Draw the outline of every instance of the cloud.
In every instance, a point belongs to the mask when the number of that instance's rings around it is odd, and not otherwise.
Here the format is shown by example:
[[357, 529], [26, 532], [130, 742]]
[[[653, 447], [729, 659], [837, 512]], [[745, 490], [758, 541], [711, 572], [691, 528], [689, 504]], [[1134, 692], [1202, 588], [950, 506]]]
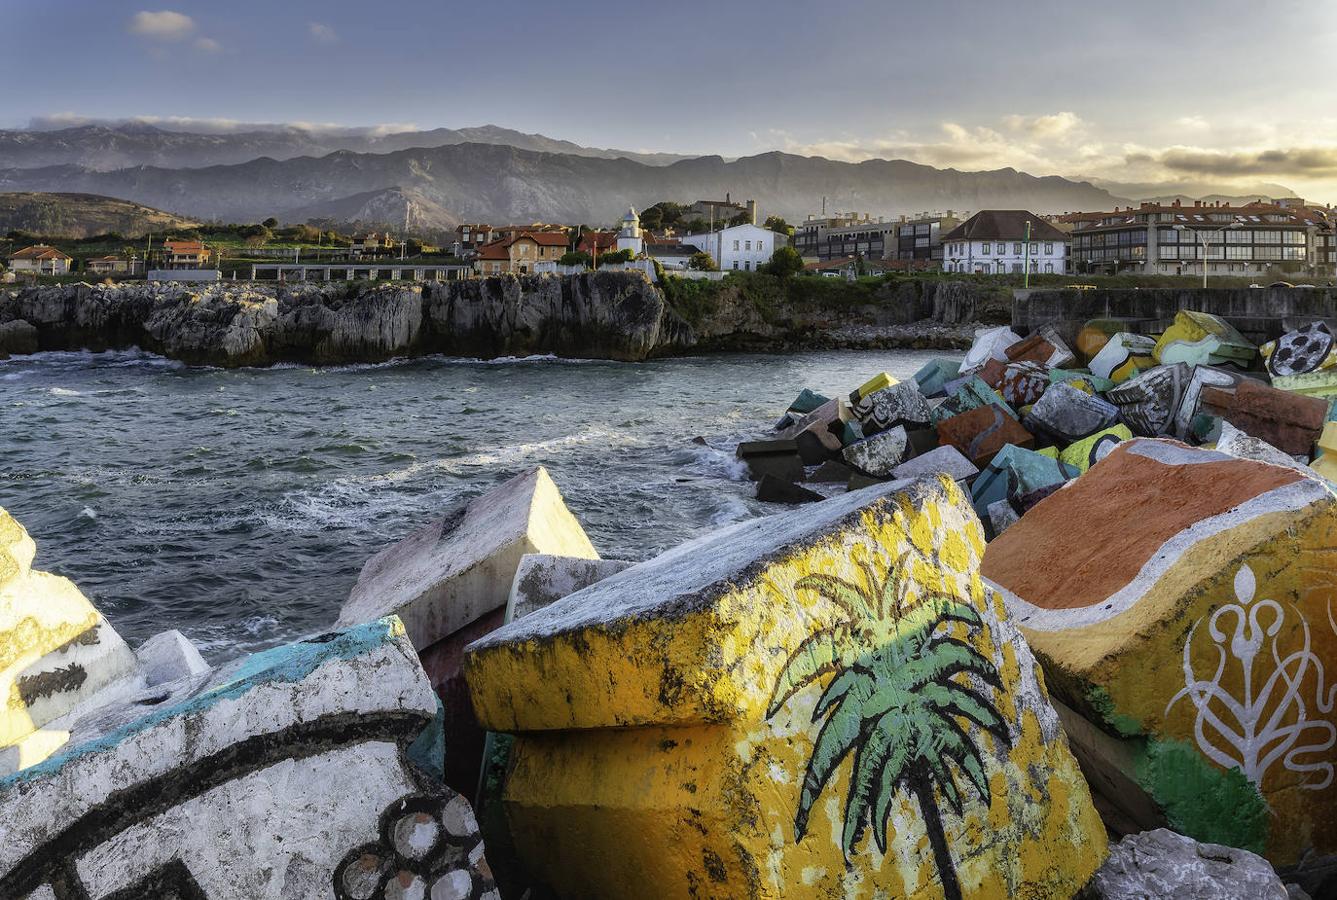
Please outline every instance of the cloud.
[[1176, 173], [1229, 178], [1252, 177], [1293, 177], [1326, 178], [1337, 177], [1337, 147], [1320, 146], [1242, 151], [1225, 151], [1186, 147], [1169, 148], [1157, 157], [1159, 164]]
[[217, 41], [211, 38], [205, 37], [200, 37], [193, 42], [194, 47], [202, 52], [213, 54], [222, 51], [222, 45]]
[[339, 41], [339, 36], [332, 26], [324, 23], [316, 22], [310, 22], [308, 25], [308, 31], [310, 35], [316, 42], [326, 44], [333, 44]]
[[155, 11], [140, 11], [133, 16], [128, 27], [130, 32], [155, 40], [178, 41], [184, 39], [194, 32], [196, 25], [192, 18], [181, 13], [169, 10]]
[[1054, 114], [1037, 116], [1029, 116], [1013, 115], [1005, 117], [1004, 124], [1009, 130], [1042, 139], [1053, 139], [1074, 136], [1083, 130], [1085, 123], [1075, 113], [1063, 111]]
[[157, 116], [140, 116], [121, 118], [97, 118], [69, 112], [30, 118], [28, 127], [33, 130], [42, 131], [97, 124], [112, 127], [129, 124], [150, 125], [167, 131], [216, 134], [243, 132], [278, 132], [298, 129], [319, 136], [329, 135], [382, 137], [390, 134], [422, 130], [418, 124], [410, 122], [393, 122], [367, 126], [348, 126], [331, 123], [296, 121], [277, 123], [257, 123], [221, 117]]

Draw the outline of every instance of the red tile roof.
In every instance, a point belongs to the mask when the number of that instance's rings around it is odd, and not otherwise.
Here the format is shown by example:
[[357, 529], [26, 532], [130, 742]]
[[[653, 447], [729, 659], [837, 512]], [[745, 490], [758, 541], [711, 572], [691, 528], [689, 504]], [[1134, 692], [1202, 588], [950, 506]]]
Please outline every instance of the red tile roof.
[[47, 245], [35, 245], [23, 249], [11, 254], [10, 259], [28, 260], [55, 259], [73, 260], [69, 255]]
[[1041, 216], [1025, 210], [982, 210], [942, 237], [942, 241], [1005, 240], [1015, 241], [1026, 239], [1026, 222], [1030, 222], [1030, 241], [1068, 241], [1069, 236], [1044, 220]]

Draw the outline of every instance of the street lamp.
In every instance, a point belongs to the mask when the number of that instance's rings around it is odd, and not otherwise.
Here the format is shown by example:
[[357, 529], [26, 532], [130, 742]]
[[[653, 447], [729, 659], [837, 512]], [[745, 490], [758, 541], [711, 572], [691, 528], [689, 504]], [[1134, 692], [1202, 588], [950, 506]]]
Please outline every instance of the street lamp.
[[1196, 236], [1202, 248], [1202, 259], [1203, 289], [1208, 287], [1208, 260], [1210, 243], [1207, 235], [1220, 235], [1229, 230], [1240, 228], [1241, 224], [1238, 220], [1218, 229], [1208, 231], [1189, 229], [1186, 225], [1178, 224], [1173, 226], [1174, 230], [1181, 232], [1190, 231]]

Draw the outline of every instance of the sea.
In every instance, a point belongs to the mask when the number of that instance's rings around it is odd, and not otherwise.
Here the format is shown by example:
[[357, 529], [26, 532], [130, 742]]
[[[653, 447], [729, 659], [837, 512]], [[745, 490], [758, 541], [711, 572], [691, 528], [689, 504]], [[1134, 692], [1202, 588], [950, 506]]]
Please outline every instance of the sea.
[[136, 350], [104, 353], [52, 352], [0, 361], [0, 505], [26, 527], [39, 547], [35, 567], [72, 578], [132, 647], [162, 630], [179, 629], [214, 663], [321, 631], [333, 623], [366, 558], [501, 481], [535, 466], [545, 465], [603, 557], [642, 560], [713, 529], [783, 509], [754, 499], [754, 486], [733, 454], [738, 442], [765, 434], [803, 387], [831, 396], [847, 393], [881, 370], [906, 379], [937, 353], [904, 351], [705, 356], [631, 363], [541, 357], [484, 361], [434, 357], [341, 367], [282, 366], [234, 370], [189, 366]]

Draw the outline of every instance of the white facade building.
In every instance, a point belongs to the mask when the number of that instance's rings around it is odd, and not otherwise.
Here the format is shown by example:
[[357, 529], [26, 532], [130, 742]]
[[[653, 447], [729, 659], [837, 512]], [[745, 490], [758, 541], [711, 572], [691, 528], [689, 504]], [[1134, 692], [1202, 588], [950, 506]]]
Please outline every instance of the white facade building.
[[769, 262], [774, 251], [787, 243], [787, 237], [757, 225], [746, 224], [726, 228], [712, 233], [682, 236], [681, 241], [685, 244], [693, 244], [713, 257], [722, 271], [755, 271], [762, 265]]
[[1037, 215], [1023, 210], [987, 210], [976, 214], [943, 237], [943, 270], [949, 272], [992, 275], [1025, 273], [1027, 266], [1032, 274], [1063, 274], [1067, 272], [1070, 237]]

